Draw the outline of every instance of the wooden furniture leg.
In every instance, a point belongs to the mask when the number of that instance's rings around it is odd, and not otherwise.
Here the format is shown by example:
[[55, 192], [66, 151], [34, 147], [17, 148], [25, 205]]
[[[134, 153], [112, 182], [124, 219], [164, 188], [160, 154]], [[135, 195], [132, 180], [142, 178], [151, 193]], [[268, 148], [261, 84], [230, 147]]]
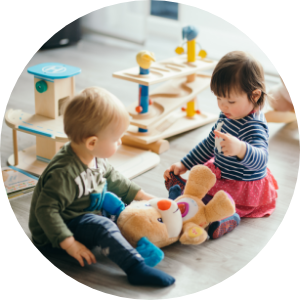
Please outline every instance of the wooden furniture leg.
[[19, 161], [18, 163], [18, 151], [17, 136], [17, 131], [13, 129], [13, 141], [14, 157], [14, 166], [18, 165]]

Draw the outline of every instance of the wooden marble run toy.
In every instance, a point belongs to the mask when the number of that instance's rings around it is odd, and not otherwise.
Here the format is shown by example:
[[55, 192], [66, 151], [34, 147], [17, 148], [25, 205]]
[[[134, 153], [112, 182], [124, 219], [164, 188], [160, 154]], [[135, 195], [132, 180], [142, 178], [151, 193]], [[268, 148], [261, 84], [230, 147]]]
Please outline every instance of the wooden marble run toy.
[[[44, 63], [28, 68], [27, 72], [34, 75], [35, 97], [35, 114], [31, 114], [18, 110], [11, 109], [6, 112], [5, 117], [5, 122], [13, 131], [13, 142], [14, 154], [9, 157], [8, 162], [9, 165], [14, 165], [26, 171], [40, 175], [46, 167], [50, 160], [65, 143], [68, 142], [68, 138], [64, 132], [62, 116], [65, 104], [74, 95], [75, 89], [75, 81], [74, 76], [80, 74], [81, 70], [79, 68], [63, 64], [55, 63]], [[110, 160], [113, 165], [127, 177], [132, 178], [154, 167], [159, 163], [160, 159], [158, 155], [154, 153], [126, 146], [121, 146], [116, 153]], [[36, 136], [36, 145], [30, 147], [24, 150], [18, 151], [17, 140], [17, 131], [19, 131]]]
[[[202, 49], [196, 57], [196, 39], [198, 32], [193, 26], [183, 27], [183, 36], [188, 38], [188, 51], [187, 55], [182, 55], [165, 60], [157, 63], [153, 53], [145, 50], [138, 53], [136, 57], [139, 67], [136, 67], [113, 73], [113, 77], [137, 83], [139, 84], [139, 97], [138, 106], [135, 102], [127, 108], [129, 113], [132, 118], [128, 129], [122, 140], [124, 144], [144, 149], [148, 149], [157, 153], [161, 153], [167, 150], [169, 146], [168, 142], [163, 139], [201, 126], [216, 120], [217, 116], [212, 114], [201, 112], [196, 108], [197, 95], [209, 86], [210, 82], [210, 75], [204, 75], [201, 71], [214, 68], [217, 62], [212, 60], [205, 59], [206, 52]], [[149, 85], [168, 81], [151, 93], [149, 93]], [[185, 104], [187, 104], [187, 108], [179, 109]], [[184, 53], [176, 48], [177, 53]]]

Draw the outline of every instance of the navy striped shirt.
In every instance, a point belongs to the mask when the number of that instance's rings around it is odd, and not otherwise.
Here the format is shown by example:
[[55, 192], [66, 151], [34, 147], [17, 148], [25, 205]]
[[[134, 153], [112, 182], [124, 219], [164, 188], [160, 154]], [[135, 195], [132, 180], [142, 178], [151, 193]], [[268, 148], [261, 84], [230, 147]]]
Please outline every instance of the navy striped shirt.
[[[253, 113], [241, 119], [235, 120], [228, 118], [221, 112], [218, 120], [212, 129], [208, 137], [201, 142], [186, 155], [181, 161], [190, 170], [194, 165], [203, 164], [213, 157], [215, 158], [214, 165], [220, 169], [222, 178], [227, 179], [243, 181], [252, 181], [261, 179], [266, 176], [268, 157], [268, 140], [269, 136], [268, 127], [263, 113], [259, 112]], [[214, 130], [218, 128], [222, 133], [228, 133], [246, 143], [246, 154], [242, 161], [236, 157], [238, 156], [224, 156], [221, 151], [219, 151], [215, 144], [215, 137]]]

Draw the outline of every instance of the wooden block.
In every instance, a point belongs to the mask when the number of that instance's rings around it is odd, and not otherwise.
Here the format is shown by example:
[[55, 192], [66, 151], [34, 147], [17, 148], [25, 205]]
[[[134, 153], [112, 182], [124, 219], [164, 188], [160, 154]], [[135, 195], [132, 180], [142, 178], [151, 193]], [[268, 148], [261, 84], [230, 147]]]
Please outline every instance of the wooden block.
[[69, 78], [61, 79], [59, 80], [55, 80], [55, 101], [57, 105], [57, 117], [61, 115], [63, 115], [64, 110], [69, 101], [71, 100], [75, 93], [75, 80], [74, 76]]
[[284, 123], [289, 123], [297, 120], [296, 115], [294, 112], [282, 112], [270, 110], [265, 113], [265, 117], [267, 121], [267, 122]]
[[[121, 145], [117, 151], [109, 160], [113, 167], [119, 171], [125, 176], [130, 179], [134, 178], [158, 165], [160, 161], [160, 157], [155, 153], [131, 147], [125, 145]], [[28, 148], [18, 152], [19, 160], [19, 164], [15, 166], [26, 171], [37, 175], [41, 175], [48, 164], [44, 162], [37, 160], [36, 155], [36, 147], [35, 145]], [[8, 160], [8, 165], [14, 165], [14, 155], [12, 154]]]
[[174, 78], [186, 76], [197, 72], [203, 70], [211, 69], [215, 67], [218, 62], [214, 60], [202, 59], [198, 56], [196, 61], [191, 63], [187, 62], [187, 55], [181, 55], [159, 62], [152, 63], [149, 75], [139, 75], [139, 68], [137, 65], [136, 67], [113, 73], [113, 77], [129, 81], [148, 86]]
[[158, 154], [160, 154], [169, 150], [169, 142], [166, 140], [159, 140], [155, 142], [149, 144], [145, 144], [131, 139], [130, 138], [128, 135], [124, 135], [122, 139], [122, 144], [133, 147], [145, 150], [148, 150]]
[[[149, 116], [143, 116], [143, 114], [138, 115], [134, 109], [137, 104], [138, 103], [134, 103], [130, 106], [128, 108], [129, 113], [132, 117], [130, 124], [144, 129], [151, 129], [151, 127], [156, 126], [164, 122], [168, 115], [189, 101], [195, 98], [202, 91], [207, 88], [210, 84], [210, 77], [202, 76], [196, 76], [195, 81], [187, 83], [185, 77], [177, 79], [172, 80], [159, 87], [154, 91], [150, 94], [153, 104], [149, 106]], [[175, 91], [177, 96], [171, 93]], [[153, 114], [153, 109], [155, 111]]]
[[53, 119], [55, 119], [57, 114], [57, 107], [55, 104], [55, 87], [54, 82], [46, 81], [47, 85], [47, 89], [44, 93], [40, 93], [36, 90], [35, 86], [37, 82], [43, 80], [38, 78], [34, 78], [34, 85], [35, 105], [35, 110], [36, 114]]
[[42, 137], [38, 137], [37, 135], [36, 140], [36, 155], [39, 157], [46, 159], [51, 160], [54, 156], [65, 143], [57, 142], [55, 140], [49, 139]]
[[[64, 104], [74, 96], [75, 88], [75, 81], [74, 77], [69, 77], [71, 78], [57, 79], [52, 82], [50, 81], [45, 81], [47, 84], [47, 89], [44, 93], [40, 93], [35, 89], [35, 110], [36, 114], [53, 119], [57, 119], [56, 118], [63, 113], [59, 108], [64, 106]], [[42, 79], [34, 78], [34, 85]]]

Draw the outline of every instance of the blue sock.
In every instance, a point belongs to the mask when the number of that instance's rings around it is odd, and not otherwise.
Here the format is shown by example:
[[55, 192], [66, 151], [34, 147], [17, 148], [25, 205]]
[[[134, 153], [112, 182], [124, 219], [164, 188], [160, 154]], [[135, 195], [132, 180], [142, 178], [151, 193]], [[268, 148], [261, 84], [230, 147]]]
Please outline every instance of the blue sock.
[[211, 223], [208, 230], [208, 234], [210, 238], [211, 239], [215, 239], [219, 238], [225, 234], [232, 231], [235, 227], [239, 225], [240, 221], [240, 218], [238, 214], [236, 213], [231, 216], [222, 220]]
[[169, 189], [169, 194], [168, 198], [172, 200], [174, 200], [182, 194], [182, 191], [179, 185], [177, 184], [173, 186]]
[[166, 287], [172, 285], [175, 281], [175, 279], [171, 276], [159, 270], [148, 266], [143, 262], [138, 262], [140, 263], [136, 264], [127, 270], [126, 271], [127, 276], [130, 283], [134, 285], [141, 285]]

